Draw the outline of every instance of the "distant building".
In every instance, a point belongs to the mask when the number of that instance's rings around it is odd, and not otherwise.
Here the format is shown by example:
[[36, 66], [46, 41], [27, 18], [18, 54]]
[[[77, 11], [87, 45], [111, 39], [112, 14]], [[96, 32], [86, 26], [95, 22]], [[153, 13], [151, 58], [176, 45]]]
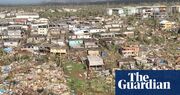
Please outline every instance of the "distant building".
[[168, 14], [170, 14], [179, 13], [180, 11], [180, 6], [178, 5], [170, 6], [161, 5], [157, 6], [139, 6], [137, 7], [139, 12], [137, 13], [139, 14], [144, 18], [152, 17], [161, 18], [165, 18], [169, 16]]
[[160, 23], [160, 27], [162, 30], [166, 30], [171, 29], [174, 27], [175, 23], [175, 22], [168, 21], [166, 20], [162, 20]]
[[129, 46], [124, 46], [120, 48], [120, 53], [125, 57], [133, 57], [138, 56], [139, 52], [139, 48], [140, 49], [138, 45], [127, 45]]
[[16, 18], [31, 19], [35, 19], [39, 18], [39, 14], [37, 13], [17, 13], [16, 16]]
[[51, 43], [54, 44], [61, 46], [65, 46], [66, 44], [64, 40], [65, 39], [51, 39]]
[[170, 9], [171, 13], [180, 13], [180, 6], [178, 5], [174, 5], [176, 6], [171, 6]]
[[45, 18], [40, 18], [36, 20], [38, 23], [46, 23], [46, 25], [49, 21], [49, 19]]
[[102, 69], [102, 68], [104, 65], [103, 59], [101, 57], [97, 56], [87, 56], [87, 64], [90, 69], [96, 69], [94, 70]]
[[121, 16], [134, 15], [137, 13], [138, 13], [138, 11], [136, 7], [125, 7], [121, 8], [108, 8], [107, 10], [107, 14], [110, 15], [117, 15]]
[[39, 51], [39, 46], [35, 44], [28, 43], [26, 44], [21, 47], [21, 50], [25, 50], [33, 53], [36, 51]]
[[4, 47], [17, 47], [19, 44], [19, 40], [5, 40], [4, 43]]
[[123, 68], [121, 67], [126, 66], [129, 67], [125, 69], [127, 69], [129, 68], [130, 69], [136, 69], [134, 67], [136, 66], [134, 66], [136, 62], [134, 58], [124, 58], [117, 61], [117, 67], [119, 68]]
[[69, 40], [68, 43], [70, 48], [84, 48], [84, 44], [83, 46], [84, 41], [82, 40]]
[[6, 14], [4, 13], [0, 13], [0, 18], [2, 18], [2, 19], [6, 17]]
[[179, 5], [169, 6], [161, 5], [157, 5], [159, 6], [140, 6], [130, 7], [114, 8], [108, 8], [107, 10], [107, 14], [111, 16], [112, 15], [126, 16], [129, 15], [135, 15], [139, 16], [143, 18], [149, 18], [153, 17], [160, 18], [164, 18], [168, 17], [168, 13], [179, 13], [180, 11], [180, 7]]
[[87, 53], [89, 56], [100, 56], [100, 51], [98, 50], [88, 50]]
[[28, 43], [33, 43], [31, 42], [36, 43], [41, 43], [46, 41], [47, 39], [48, 38], [44, 35], [30, 35], [30, 37], [28, 37], [27, 42]]
[[84, 35], [77, 35], [71, 34], [73, 35], [70, 34], [68, 38], [71, 39], [91, 39], [92, 37], [93, 36], [88, 34]]
[[15, 24], [21, 24], [22, 25], [27, 24], [28, 20], [29, 19], [23, 18], [15, 18], [14, 21]]
[[138, 9], [135, 7], [124, 7], [124, 11], [126, 15], [134, 15], [138, 13]]
[[76, 28], [78, 29], [74, 29], [73, 32], [75, 35], [84, 35], [89, 34], [89, 29], [83, 28], [79, 29], [81, 28]]
[[8, 28], [8, 30], [21, 30], [23, 26], [21, 25], [9, 25]]
[[67, 52], [67, 51], [65, 47], [56, 46], [52, 46], [50, 49], [50, 53], [59, 54], [66, 54]]
[[106, 29], [103, 29], [93, 28], [89, 30], [89, 33], [95, 33], [106, 32]]
[[23, 38], [23, 32], [20, 30], [4, 30], [2, 34], [2, 38], [5, 39], [19, 39]]
[[0, 19], [0, 31], [7, 30], [9, 25], [9, 20], [4, 19]]
[[108, 8], [107, 10], [107, 14], [110, 15], [116, 15], [125, 16], [125, 14], [123, 8]]
[[89, 49], [98, 48], [99, 46], [98, 45], [98, 41], [94, 39], [90, 39], [88, 40], [84, 40], [84, 47]]
[[48, 33], [48, 25], [39, 25], [38, 28], [38, 34], [41, 35], [47, 35]]
[[117, 38], [121, 36], [122, 34], [123, 33], [115, 32], [107, 32], [105, 33], [100, 33], [99, 36], [101, 38]]

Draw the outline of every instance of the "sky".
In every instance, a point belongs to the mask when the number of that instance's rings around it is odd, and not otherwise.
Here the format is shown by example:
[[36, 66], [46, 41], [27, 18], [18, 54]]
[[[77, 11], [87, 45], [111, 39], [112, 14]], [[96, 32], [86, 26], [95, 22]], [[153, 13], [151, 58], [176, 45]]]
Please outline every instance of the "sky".
[[0, 4], [29, 4], [32, 3], [30, 4], [35, 3], [39, 3], [43, 1], [44, 0], [0, 0]]
[[[0, 4], [34, 4], [34, 3], [39, 3], [44, 1], [51, 1], [51, 0], [0, 0]], [[77, 2], [82, 2], [83, 1], [83, 2], [89, 2], [90, 1], [92, 2], [92, 1], [94, 2], [94, 1], [106, 1], [106, 0], [54, 0], [54, 1], [60, 1], [60, 2], [73, 2], [74, 1], [74, 2], [77, 1]], [[53, 1], [53, 0], [52, 0]]]
[[[106, 0], [0, 0], [0, 5], [3, 4], [35, 4], [40, 3], [46, 1], [46, 2], [50, 1], [54, 1], [65, 2], [63, 3], [67, 2], [65, 3], [70, 2], [88, 2], [103, 1], [108, 1]], [[159, 1], [157, 2], [162, 1], [178, 1], [176, 0], [107, 0], [110, 1], [120, 1], [124, 2], [128, 1], [133, 2], [138, 1], [136, 2], [149, 1], [147, 2], [155, 1]]]

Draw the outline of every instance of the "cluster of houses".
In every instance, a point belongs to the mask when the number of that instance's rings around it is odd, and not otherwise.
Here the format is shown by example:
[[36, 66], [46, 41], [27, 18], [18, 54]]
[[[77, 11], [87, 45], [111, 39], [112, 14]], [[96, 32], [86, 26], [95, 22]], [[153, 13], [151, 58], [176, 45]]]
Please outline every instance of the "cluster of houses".
[[[19, 54], [23, 52], [34, 56], [35, 55], [42, 57], [46, 56], [49, 60], [51, 56], [58, 55], [60, 59], [65, 58], [61, 61], [67, 60], [78, 61], [77, 64], [79, 63], [86, 64], [88, 72], [92, 70], [104, 75], [104, 76], [109, 75], [116, 69], [151, 69], [155, 70], [164, 69], [176, 69], [180, 67], [179, 63], [180, 59], [179, 55], [177, 55], [176, 62], [176, 66], [173, 67], [169, 60], [165, 59], [161, 54], [158, 54], [161, 50], [163, 46], [159, 45], [154, 46], [152, 45], [141, 44], [137, 41], [131, 41], [136, 40], [141, 34], [145, 34], [146, 28], [150, 29], [153, 27], [142, 26], [146, 24], [135, 25], [130, 23], [122, 17], [128, 16], [132, 16], [136, 15], [145, 18], [154, 17], [162, 18], [159, 23], [161, 29], [160, 30], [154, 28], [155, 35], [161, 32], [161, 30], [165, 30], [176, 28], [176, 22], [165, 20], [169, 13], [180, 13], [180, 6], [138, 6], [136, 7], [110, 8], [108, 8], [108, 15], [118, 15], [121, 17], [115, 16], [102, 16], [94, 17], [90, 16], [85, 18], [81, 18], [76, 16], [72, 16], [64, 18], [59, 18], [58, 20], [54, 21], [48, 18], [43, 18], [36, 12], [0, 12], [0, 48], [6, 52], [12, 54]], [[30, 65], [34, 68], [28, 70], [33, 74], [24, 74], [23, 78], [19, 73], [14, 76], [20, 79], [19, 80], [29, 82], [21, 83], [23, 85], [30, 83], [29, 87], [33, 86], [37, 89], [36, 85], [44, 86], [50, 89], [50, 90], [54, 90], [58, 93], [63, 92], [67, 92], [69, 88], [66, 85], [65, 79], [62, 78], [63, 84], [59, 85], [53, 84], [49, 84], [47, 80], [51, 80], [57, 82], [63, 77], [65, 76], [62, 70], [51, 65], [45, 63], [39, 66], [35, 63]], [[75, 12], [78, 10], [72, 9], [68, 9], [64, 8], [63, 10], [69, 12]], [[136, 28], [143, 27], [144, 30], [140, 30], [139, 35], [135, 32], [139, 29]], [[39, 78], [41, 74], [44, 74], [44, 79], [40, 81]], [[15, 62], [13, 68], [17, 68], [16, 63]], [[163, 34], [159, 34], [162, 36], [166, 36], [164, 31]], [[117, 58], [113, 57], [118, 54]], [[107, 67], [112, 64], [111, 68]], [[52, 13], [56, 11], [51, 10]], [[178, 37], [177, 36], [177, 40], [180, 41]], [[37, 59], [35, 58], [33, 61]], [[23, 65], [23, 63], [19, 65]], [[43, 83], [41, 82], [46, 81]]]
[[[64, 54], [71, 53], [68, 51], [78, 51], [78, 50], [87, 52], [87, 61], [89, 67], [94, 67], [95, 66], [104, 65], [104, 64], [100, 55], [101, 51], [100, 49], [101, 45], [101, 41], [106, 43], [107, 44], [105, 45], [114, 43], [115, 44], [124, 43], [125, 41], [126, 40], [122, 37], [129, 36], [133, 36], [134, 32], [132, 30], [135, 28], [131, 27], [126, 27], [127, 31], [123, 32], [125, 31], [120, 32], [122, 27], [123, 22], [119, 20], [119, 21], [112, 22], [112, 21], [107, 19], [107, 21], [102, 17], [90, 18], [87, 20], [81, 20], [77, 17], [72, 17], [65, 19], [57, 21], [49, 21], [49, 19], [45, 18], [40, 18], [39, 14], [38, 13], [34, 13], [20, 12], [21, 13], [16, 13], [14, 16], [10, 17], [5, 16], [4, 18], [0, 19], [0, 25], [1, 47], [5, 49], [3, 50], [7, 50], [6, 48], [8, 48], [8, 50], [14, 50], [12, 49], [18, 48], [24, 51], [28, 51], [34, 54], [41, 54], [43, 55], [48, 53], [57, 54]], [[101, 62], [96, 62], [97, 60], [101, 60]]]
[[[13, 50], [15, 48], [19, 48], [24, 51], [28, 51], [34, 54], [41, 54], [43, 55], [48, 53], [55, 54], [69, 54], [69, 56], [78, 56], [83, 57], [78, 53], [73, 52], [85, 52], [87, 67], [103, 67], [105, 64], [103, 60], [103, 56], [106, 55], [101, 48], [106, 47], [113, 45], [119, 46], [117, 51], [125, 58], [132, 58], [141, 56], [141, 48], [139, 44], [125, 44], [128, 38], [134, 37], [135, 26], [129, 25], [124, 22], [124, 21], [119, 18], [117, 19], [101, 17], [97, 17], [81, 18], [73, 16], [68, 18], [60, 19], [56, 21], [51, 21], [46, 18], [41, 18], [38, 13], [26, 12], [20, 12], [9, 16], [5, 13], [1, 13], [0, 26], [1, 48], [12, 48], [9, 50]], [[180, 10], [179, 6], [173, 6], [169, 7], [165, 6], [142, 6], [138, 7], [111, 8], [108, 9], [108, 14], [111, 15], [116, 12], [121, 16], [130, 15], [134, 15], [140, 13], [144, 15], [150, 16], [155, 14], [154, 12], [165, 14], [167, 12], [167, 8], [172, 8], [174, 13], [174, 11], [179, 12]], [[160, 22], [163, 29], [168, 29], [173, 27], [175, 23], [168, 21], [164, 20]], [[135, 60], [139, 60], [138, 58]]]
[[108, 8], [107, 10], [107, 14], [110, 15], [117, 15], [122, 16], [135, 15], [139, 16], [143, 18], [155, 17], [160, 18], [165, 18], [167, 17], [169, 13], [179, 13], [180, 11], [180, 6], [176, 5], [172, 6], [159, 5], [157, 6], [140, 6], [130, 7], [114, 8]]

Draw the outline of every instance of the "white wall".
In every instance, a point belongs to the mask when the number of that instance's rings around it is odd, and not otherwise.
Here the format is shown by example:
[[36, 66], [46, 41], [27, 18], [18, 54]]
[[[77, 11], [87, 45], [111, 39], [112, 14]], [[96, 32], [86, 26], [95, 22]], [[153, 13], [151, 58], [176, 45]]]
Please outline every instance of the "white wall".
[[10, 42], [4, 42], [4, 46], [15, 47], [19, 46], [18, 45], [18, 42], [8, 41]]
[[5, 18], [7, 16], [5, 14], [1, 14], [0, 12], [0, 18]]
[[39, 18], [39, 15], [16, 15], [16, 18], [22, 18], [31, 19], [35, 19]]
[[48, 33], [48, 28], [38, 28], [38, 34], [43, 35], [47, 35]]
[[113, 12], [112, 9], [108, 9], [107, 12], [108, 15], [112, 15]]

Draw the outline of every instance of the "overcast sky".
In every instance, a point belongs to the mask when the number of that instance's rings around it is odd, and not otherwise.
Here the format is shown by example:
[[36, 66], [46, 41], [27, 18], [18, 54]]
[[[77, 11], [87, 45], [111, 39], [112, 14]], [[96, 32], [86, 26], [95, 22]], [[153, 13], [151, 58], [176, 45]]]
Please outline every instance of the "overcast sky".
[[102, 1], [107, 1], [105, 0], [0, 0], [0, 4], [26, 4], [39, 3], [45, 1], [53, 1], [66, 2], [87, 2], [91, 1], [89, 2]]
[[157, 1], [155, 2], [159, 1], [157, 2], [162, 1], [179, 1], [177, 0], [0, 0], [0, 4], [31, 4], [40, 3], [46, 1], [46, 2], [51, 1], [67, 2], [88, 2], [103, 1], [114, 1], [129, 2], [144, 2], [145, 1], [150, 2], [154, 1], [153, 2]]
[[0, 0], [0, 4], [23, 4], [34, 3], [38, 3], [44, 0]]

